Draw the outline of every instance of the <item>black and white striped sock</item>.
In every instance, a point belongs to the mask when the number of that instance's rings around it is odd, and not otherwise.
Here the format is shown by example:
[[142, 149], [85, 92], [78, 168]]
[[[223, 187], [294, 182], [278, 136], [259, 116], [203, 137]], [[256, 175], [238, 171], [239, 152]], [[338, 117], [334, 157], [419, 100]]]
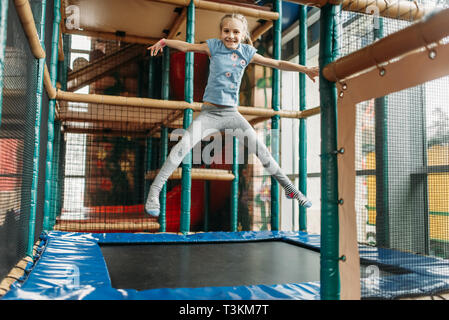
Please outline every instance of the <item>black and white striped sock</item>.
[[152, 216], [157, 217], [159, 216], [160, 207], [159, 198], [157, 195], [153, 195], [150, 193], [145, 204], [145, 209], [146, 213]]
[[294, 185], [290, 184], [285, 187], [285, 193], [287, 198], [292, 199], [297, 199], [300, 205], [304, 207], [309, 208], [313, 205], [312, 204]]

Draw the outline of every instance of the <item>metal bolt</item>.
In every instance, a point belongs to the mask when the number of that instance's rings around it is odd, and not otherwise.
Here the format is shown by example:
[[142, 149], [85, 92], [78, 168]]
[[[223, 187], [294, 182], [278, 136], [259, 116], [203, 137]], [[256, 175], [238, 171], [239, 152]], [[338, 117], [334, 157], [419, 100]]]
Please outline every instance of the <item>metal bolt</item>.
[[429, 51], [429, 55], [428, 55], [431, 60], [432, 58], [432, 60], [436, 58], [436, 54], [437, 56], [435, 49], [434, 51], [433, 49]]

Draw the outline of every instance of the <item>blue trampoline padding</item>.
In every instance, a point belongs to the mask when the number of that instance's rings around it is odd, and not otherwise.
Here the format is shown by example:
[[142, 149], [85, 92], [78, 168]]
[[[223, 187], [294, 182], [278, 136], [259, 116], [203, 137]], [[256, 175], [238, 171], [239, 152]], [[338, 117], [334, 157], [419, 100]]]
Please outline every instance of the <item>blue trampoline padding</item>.
[[[117, 289], [112, 288], [106, 265], [99, 244], [126, 243], [211, 242], [233, 242], [267, 240], [282, 240], [296, 243], [315, 249], [320, 248], [320, 236], [299, 232], [211, 232], [188, 235], [166, 234], [131, 234], [121, 233], [101, 234], [54, 232], [43, 234], [33, 263], [29, 264], [23, 278], [15, 283], [3, 299], [69, 299], [120, 300], [124, 299], [169, 300], [221, 300], [236, 299], [249, 300], [294, 299], [317, 300], [320, 296], [320, 282], [312, 282], [296, 284], [263, 285], [245, 286], [163, 289], [156, 289], [141, 291]], [[397, 266], [409, 271], [409, 273], [384, 277], [362, 279], [361, 284], [364, 298], [391, 299], [408, 295], [430, 295], [449, 289], [449, 260], [401, 252], [395, 250], [363, 246], [359, 246], [360, 257], [368, 263]], [[74, 283], [74, 272], [79, 274], [79, 283]]]
[[449, 260], [410, 253], [390, 249], [364, 246], [359, 246], [359, 251], [360, 257], [366, 260], [368, 264], [372, 261], [375, 264], [398, 267], [410, 271], [410, 273], [376, 278], [362, 279], [361, 287], [365, 298], [379, 298], [390, 299], [414, 295], [418, 296], [429, 295], [433, 295], [443, 291], [449, 290]]
[[320, 246], [320, 239], [319, 235], [311, 235], [304, 232], [261, 231], [247, 231], [243, 232], [208, 232], [185, 235], [165, 233], [153, 234], [112, 233], [91, 234], [100, 244], [105, 243], [111, 244], [116, 243], [128, 244], [137, 243], [159, 243], [194, 242], [240, 242], [249, 241], [272, 240], [282, 240], [295, 242], [302, 245], [319, 250]]
[[[35, 259], [35, 264], [23, 281], [15, 283], [3, 299], [59, 299], [114, 300], [130, 299], [135, 300], [229, 300], [269, 300], [273, 299], [318, 300], [320, 295], [319, 283], [315, 282], [296, 284], [258, 285], [248, 286], [160, 289], [155, 289], [142, 291], [118, 289], [112, 288], [106, 265], [99, 244], [114, 243], [222, 242], [230, 242], [266, 240], [282, 240], [300, 243], [316, 249], [319, 244], [319, 236], [308, 235], [304, 233], [280, 232], [213, 232], [188, 235], [166, 234], [98, 234], [51, 232], [43, 236], [39, 250], [43, 253]], [[79, 278], [74, 275], [79, 274]]]

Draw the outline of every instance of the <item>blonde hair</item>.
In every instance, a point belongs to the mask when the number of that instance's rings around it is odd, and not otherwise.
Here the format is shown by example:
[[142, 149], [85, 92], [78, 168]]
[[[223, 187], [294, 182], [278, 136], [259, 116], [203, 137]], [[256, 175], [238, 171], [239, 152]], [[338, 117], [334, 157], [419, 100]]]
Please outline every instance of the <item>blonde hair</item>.
[[220, 23], [220, 32], [222, 29], [224, 20], [229, 18], [232, 19], [236, 19], [242, 22], [244, 28], [243, 33], [244, 33], [244, 37], [242, 42], [248, 44], [252, 46], [253, 44], [249, 33], [247, 20], [244, 15], [236, 13], [231, 13], [233, 14], [227, 14], [221, 18]]

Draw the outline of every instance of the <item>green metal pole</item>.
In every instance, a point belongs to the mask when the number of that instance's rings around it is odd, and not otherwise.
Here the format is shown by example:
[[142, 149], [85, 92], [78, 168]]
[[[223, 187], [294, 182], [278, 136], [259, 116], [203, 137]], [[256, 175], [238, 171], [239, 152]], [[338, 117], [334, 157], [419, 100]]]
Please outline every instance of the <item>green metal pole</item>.
[[[154, 68], [155, 70], [154, 63], [154, 59], [153, 57], [149, 57], [148, 66], [148, 87], [147, 85], [148, 93], [148, 98], [154, 98]], [[153, 141], [151, 137], [146, 138], [146, 147], [147, 145], [146, 154], [146, 161], [145, 172], [151, 170], [152, 153]], [[148, 194], [150, 185], [150, 181], [146, 179], [145, 178], [144, 187], [144, 200], [145, 198]]]
[[165, 46], [164, 50], [162, 64], [162, 81], [161, 96], [163, 100], [168, 100], [169, 98], [170, 86], [170, 77], [169, 79], [170, 73], [170, 48]]
[[[299, 190], [305, 195], [307, 195], [307, 132], [306, 119], [300, 119], [299, 128]], [[306, 65], [307, 61], [307, 7], [299, 4], [299, 64]], [[299, 107], [300, 111], [306, 110], [306, 75], [303, 73], [299, 73]], [[307, 210], [304, 206], [299, 206], [299, 231], [307, 231]]]
[[154, 58], [152, 57], [149, 58], [148, 73], [148, 98], [154, 98]]
[[[60, 165], [65, 161], [65, 142], [63, 134], [60, 131], [61, 124], [58, 120], [59, 126], [58, 132], [60, 136], [60, 140], [58, 146], [59, 161], [58, 162], [58, 177], [56, 191], [57, 189], [57, 194], [56, 198], [57, 200], [56, 213], [60, 213], [63, 205], [64, 176], [64, 166]], [[63, 63], [60, 63], [62, 69], [61, 76], [61, 84], [62, 90], [67, 90], [67, 78], [68, 70], [71, 59], [71, 35], [63, 34], [63, 43], [64, 59]]]
[[0, 5], [0, 125], [1, 127], [2, 111], [3, 85], [4, 73], [5, 50], [6, 48], [7, 28], [8, 8], [9, 0], [1, 0]]
[[[43, 229], [48, 231], [51, 227], [51, 216], [52, 200], [52, 192], [53, 182], [55, 179], [53, 168], [53, 151], [55, 131], [54, 129], [55, 113], [55, 106], [56, 100], [52, 98], [49, 102], [48, 125], [47, 150], [46, 157], [45, 187], [44, 210], [44, 214]], [[61, 18], [60, 13], [60, 0], [54, 0], [54, 15], [52, 35], [52, 44], [50, 68], [50, 74], [52, 86], [56, 87], [57, 76], [59, 32], [59, 26]]]
[[[389, 199], [388, 152], [388, 122], [387, 101], [386, 97], [375, 98], [375, 133], [376, 155], [376, 245], [382, 247], [390, 247], [389, 228]], [[378, 25], [373, 29], [374, 41], [383, 37], [383, 18], [377, 18]]]
[[61, 124], [59, 121], [55, 121], [54, 125], [55, 133], [54, 145], [53, 154], [52, 178], [51, 185], [53, 198], [50, 205], [50, 209], [49, 230], [52, 230], [56, 220], [58, 204], [59, 199], [57, 198], [59, 195], [58, 189], [59, 181], [59, 162], [61, 161], [60, 156], [60, 147], [61, 141], [60, 143], [61, 135], [60, 131], [61, 129]]
[[[186, 156], [182, 163], [182, 177], [181, 181], [182, 185], [181, 198], [181, 211], [180, 232], [185, 233], [190, 232], [190, 219], [191, 197], [191, 179], [192, 157], [192, 152], [190, 151]], [[191, 103], [193, 102], [193, 89], [194, 81], [193, 83], [194, 69], [194, 52], [186, 52], [185, 75], [185, 101]], [[195, 6], [193, 1], [191, 1], [187, 10], [187, 22], [186, 41], [189, 43], [194, 43], [195, 21]], [[187, 129], [190, 125], [193, 119], [193, 109], [184, 109], [183, 129]]]
[[[55, 133], [54, 149], [53, 162], [53, 174], [52, 189], [54, 194], [51, 208], [50, 221], [50, 229], [53, 229], [60, 206], [61, 200], [61, 192], [60, 188], [62, 183], [60, 182], [61, 176], [60, 172], [61, 168], [61, 162], [64, 159], [61, 156], [61, 141], [62, 137], [61, 128], [61, 122], [55, 119], [54, 125]], [[64, 61], [58, 61], [58, 74], [57, 78], [61, 85], [62, 90], [67, 90], [67, 66], [69, 61], [70, 61], [68, 52], [70, 49], [70, 39], [67, 35], [63, 35], [63, 43]]]
[[[146, 172], [152, 170], [152, 159], [153, 143], [153, 139], [152, 137], [148, 137], [146, 140], [146, 160], [145, 164]], [[149, 181], [146, 181], [145, 186], [145, 196], [148, 195], [148, 187]]]
[[[54, 124], [55, 139], [53, 145], [53, 173], [52, 189], [53, 199], [51, 204], [49, 228], [51, 230], [55, 224], [57, 215], [60, 209], [61, 197], [61, 172], [60, 174], [62, 157], [61, 156], [61, 141], [62, 137], [61, 128], [61, 122], [55, 119]], [[70, 36], [66, 35], [63, 35], [63, 43], [64, 61], [58, 61], [58, 73], [57, 78], [61, 85], [62, 90], [67, 90], [67, 65], [70, 60], [68, 51], [70, 50]]]
[[[52, 192], [54, 192], [50, 224], [50, 229], [52, 229], [56, 221], [56, 218], [61, 209], [62, 197], [62, 188], [63, 182], [61, 181], [63, 176], [61, 173], [63, 167], [61, 164], [64, 159], [61, 154], [63, 135], [61, 131], [61, 121], [55, 119], [54, 124], [55, 139], [54, 146], [54, 157], [53, 164], [54, 168], [53, 173]], [[63, 44], [64, 60], [62, 61], [58, 61], [58, 74], [57, 78], [61, 84], [61, 90], [67, 90], [67, 72], [70, 61], [71, 35], [62, 35]]]
[[[321, 259], [320, 284], [321, 300], [338, 300], [340, 296], [339, 259], [338, 187], [337, 152], [337, 95], [335, 83], [329, 82], [320, 74], [321, 135], [321, 239]], [[328, 64], [334, 60], [336, 56], [335, 39], [336, 14], [338, 16], [339, 6], [327, 4], [321, 9], [320, 26], [320, 45], [319, 66], [321, 71]]]
[[[204, 183], [204, 231], [207, 232], [209, 231], [209, 223], [210, 205], [209, 201], [210, 197], [210, 181], [208, 180], [207, 179]], [[206, 164], [206, 168], [208, 168], [211, 166], [207, 165]]]
[[[163, 58], [162, 83], [161, 96], [163, 100], [169, 100], [169, 92], [170, 86], [169, 82], [170, 66], [170, 51], [167, 46], [164, 51]], [[166, 203], [167, 187], [165, 183], [161, 190], [160, 197], [160, 215], [159, 220], [160, 228], [160, 232], [166, 232]], [[164, 126], [161, 129], [161, 163], [164, 163], [166, 161], [168, 154], [168, 128]]]
[[[166, 201], [167, 187], [166, 183], [165, 183], [161, 190], [160, 197], [160, 215], [159, 219], [160, 227], [160, 232], [165, 232], [166, 230]], [[161, 132], [161, 163], [164, 163], [166, 161], [168, 154], [168, 128], [166, 127], [162, 127]]]
[[[36, 220], [38, 180], [39, 174], [39, 163], [40, 141], [41, 112], [42, 106], [43, 83], [44, 75], [45, 58], [37, 59], [38, 65], [36, 100], [35, 127], [34, 142], [33, 167], [33, 171], [31, 188], [30, 211], [29, 222], [28, 237], [27, 256], [33, 256], [33, 248], [35, 239], [35, 228]], [[38, 23], [37, 28], [41, 44], [45, 51], [45, 24], [46, 0], [39, 3], [32, 3], [32, 5], [38, 5], [41, 9], [39, 22]]]
[[[273, 0], [274, 11], [279, 13], [279, 19], [274, 21], [273, 32], [273, 58], [277, 60], [281, 60], [281, 43], [282, 21], [282, 0]], [[271, 176], [271, 230], [275, 231], [279, 230], [279, 185], [275, 178]], [[271, 143], [271, 148], [272, 155], [275, 161], [279, 162], [279, 140], [280, 116], [276, 115], [271, 118], [271, 126], [272, 130]], [[273, 69], [272, 94], [272, 108], [276, 111], [280, 111], [280, 71], [277, 69]]]
[[63, 43], [64, 61], [63, 61], [59, 64], [60, 68], [60, 74], [59, 78], [61, 83], [61, 86], [62, 90], [67, 90], [67, 74], [70, 61], [71, 51], [70, 53], [71, 47], [71, 35], [65, 34], [62, 35]]
[[234, 174], [234, 178], [231, 185], [231, 194], [230, 198], [231, 204], [230, 203], [231, 212], [230, 231], [236, 232], [238, 227], [238, 200], [239, 168], [239, 142], [237, 137], [233, 137], [233, 156], [232, 173]]

